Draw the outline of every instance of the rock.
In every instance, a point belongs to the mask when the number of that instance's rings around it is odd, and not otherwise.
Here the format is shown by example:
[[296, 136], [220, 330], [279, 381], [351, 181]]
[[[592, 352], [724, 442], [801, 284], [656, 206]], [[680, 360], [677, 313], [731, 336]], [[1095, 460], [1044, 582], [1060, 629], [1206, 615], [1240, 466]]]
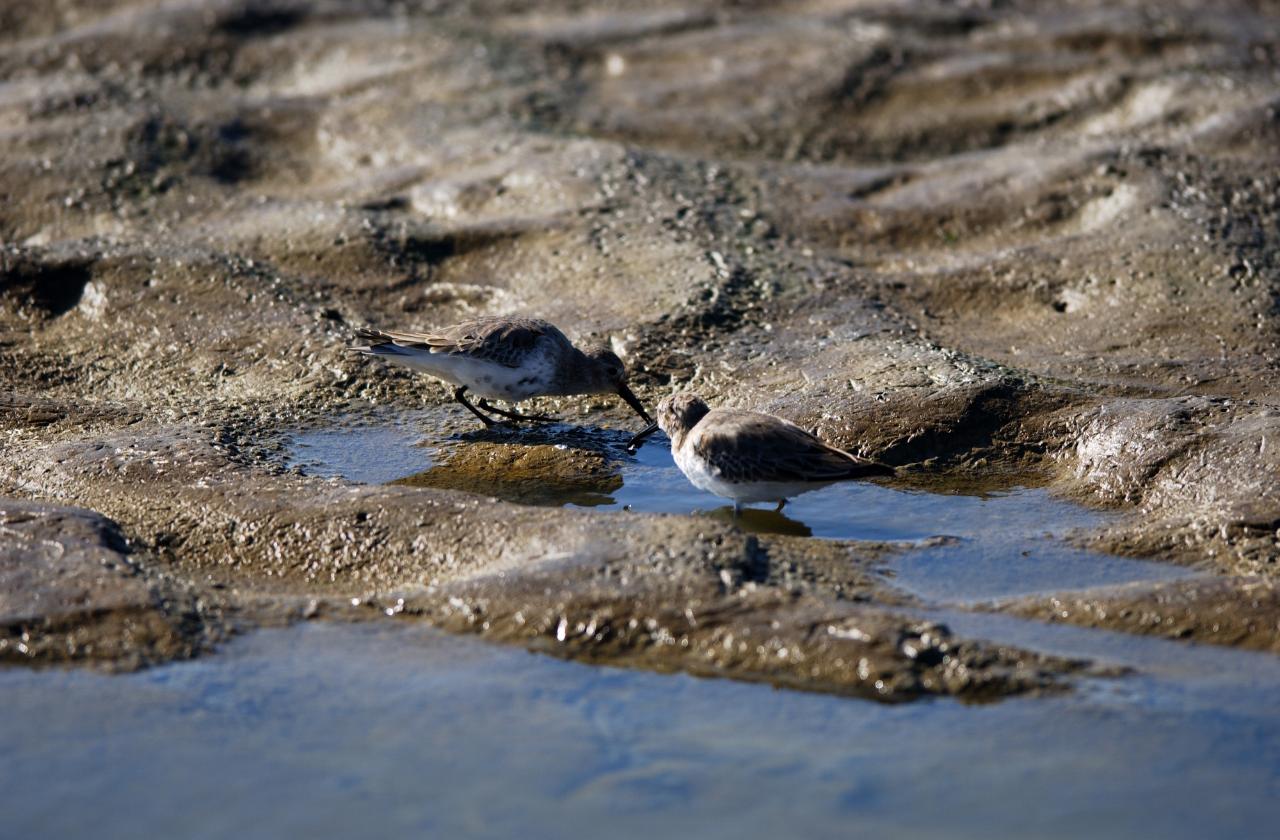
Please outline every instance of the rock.
[[191, 598], [174, 586], [147, 580], [135, 565], [117, 525], [92, 511], [0, 498], [0, 661], [44, 663], [71, 661], [88, 662], [112, 668], [132, 668], [177, 657], [189, 657], [208, 647], [216, 635], [215, 623]]
[[997, 605], [1000, 611], [1040, 620], [1256, 650], [1280, 653], [1280, 590], [1275, 581], [1249, 577], [1211, 577], [1151, 585], [1134, 585], [1038, 598], [1019, 599]]
[[1160, 556], [1192, 563], [1209, 560], [1216, 568], [1235, 574], [1275, 576], [1280, 569], [1280, 451], [1272, 442], [1280, 439], [1280, 412], [1253, 402], [1241, 404], [1229, 400], [1187, 397], [1163, 400], [1117, 400], [1070, 419], [1075, 448], [1059, 455], [1074, 470], [1061, 483], [1073, 493], [1097, 500], [1136, 506], [1137, 515], [1100, 536], [1097, 546], [1131, 554]]
[[614, 462], [602, 452], [548, 444], [532, 445], [473, 443], [449, 448], [448, 458], [427, 471], [393, 482], [397, 484], [458, 490], [495, 497], [518, 503], [559, 505], [569, 502], [586, 505], [610, 502], [609, 494], [620, 488], [623, 482]]
[[[404, 607], [450, 629], [526, 644], [546, 653], [597, 662], [768, 682], [774, 685], [849, 694], [891, 703], [929, 695], [948, 695], [978, 702], [1023, 693], [1062, 690], [1064, 675], [1087, 670], [1087, 663], [954, 637], [948, 629], [878, 607], [798, 594], [771, 584], [768, 572], [756, 582], [750, 578], [778, 564], [808, 566], [803, 559], [792, 560], [778, 543], [762, 546], [725, 537], [714, 539], [715, 553], [705, 558], [676, 548], [664, 555], [632, 556], [598, 548], [599, 562], [584, 564], [547, 563], [514, 575], [457, 583], [429, 596], [407, 597]], [[845, 551], [846, 566], [858, 562], [856, 553]], [[876, 588], [862, 585], [863, 594]]]

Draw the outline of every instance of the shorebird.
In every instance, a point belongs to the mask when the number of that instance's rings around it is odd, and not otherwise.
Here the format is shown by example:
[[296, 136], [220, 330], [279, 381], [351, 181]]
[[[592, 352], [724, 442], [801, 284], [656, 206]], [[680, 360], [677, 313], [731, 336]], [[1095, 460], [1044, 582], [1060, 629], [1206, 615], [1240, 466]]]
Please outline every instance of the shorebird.
[[877, 462], [866, 460], [829, 445], [793, 423], [768, 414], [734, 409], [711, 409], [697, 394], [683, 393], [664, 398], [657, 408], [658, 420], [632, 439], [632, 447], [660, 427], [670, 438], [672, 454], [678, 467], [695, 487], [733, 500], [735, 516], [746, 502], [776, 501], [780, 513], [789, 498], [842, 480], [894, 474], [894, 468]]
[[[360, 329], [356, 335], [368, 343], [351, 349], [414, 368], [455, 385], [454, 398], [488, 426], [498, 422], [484, 411], [519, 421], [552, 422], [553, 418], [503, 410], [487, 402], [491, 398], [516, 403], [529, 397], [609, 393], [617, 394], [649, 424], [653, 422], [629, 387], [624, 363], [603, 344], [580, 350], [555, 326], [543, 320], [513, 317], [481, 317], [428, 333], [403, 332]], [[475, 406], [465, 397], [468, 389], [481, 396]]]

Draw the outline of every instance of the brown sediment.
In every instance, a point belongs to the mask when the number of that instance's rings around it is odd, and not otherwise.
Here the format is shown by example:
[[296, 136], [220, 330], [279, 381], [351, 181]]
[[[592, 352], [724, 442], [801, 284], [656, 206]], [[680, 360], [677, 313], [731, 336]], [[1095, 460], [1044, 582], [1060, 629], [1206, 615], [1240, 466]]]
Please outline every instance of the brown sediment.
[[[543, 652], [590, 661], [767, 682], [781, 686], [900, 702], [927, 695], [949, 695], [974, 702], [1016, 694], [1062, 690], [1064, 675], [1079, 672], [1110, 673], [1079, 661], [958, 638], [944, 625], [870, 605], [876, 587], [863, 585], [857, 600], [814, 597], [770, 579], [769, 570], [784, 554], [776, 544], [746, 545], [747, 551], [735, 558], [733, 545], [722, 542], [718, 554], [700, 563], [679, 560], [644, 564], [558, 565], [516, 577], [450, 586], [429, 596], [398, 599], [395, 608], [422, 614], [445, 628], [525, 644]], [[856, 552], [844, 551], [845, 568], [857, 564]], [[805, 559], [784, 561], [790, 567], [805, 567]]]
[[229, 628], [215, 600], [199, 598], [190, 588], [156, 573], [143, 571], [115, 524], [92, 511], [9, 499], [0, 500], [0, 661], [44, 664], [82, 662], [123, 669], [192, 656], [211, 647]]
[[1157, 584], [1143, 584], [1011, 601], [995, 606], [1000, 611], [1040, 620], [1211, 644], [1280, 653], [1280, 592], [1275, 581], [1253, 577], [1212, 577]]
[[[558, 323], [574, 338], [611, 336], [647, 405], [677, 387], [785, 416], [856, 452], [904, 466], [904, 487], [977, 489], [1032, 483], [1122, 513], [1090, 545], [1273, 582], [1280, 558], [1278, 202], [1280, 18], [1265, 5], [1019, 3], [983, 8], [920, 1], [904, 9], [829, 3], [631, 7], [627, 4], [406, 4], [69, 4], [0, 17], [0, 123], [0, 491], [9, 496], [93, 508], [131, 541], [128, 608], [91, 586], [80, 611], [29, 615], [27, 648], [136, 664], [202, 650], [225, 607], [244, 621], [272, 620], [264, 602], [334, 604], [410, 592], [418, 614], [461, 628], [420, 586], [491, 604], [496, 637], [542, 646], [548, 636], [513, 626], [516, 612], [586, 624], [606, 607], [614, 628], [650, 617], [668, 629], [698, 598], [716, 601], [719, 617], [679, 650], [640, 638], [559, 646], [572, 655], [866, 693], [866, 683], [835, 668], [862, 647], [812, 630], [856, 612], [886, 640], [906, 632], [900, 595], [860, 580], [862, 546], [818, 563], [811, 542], [771, 538], [750, 549], [726, 522], [531, 508], [473, 494], [540, 503], [548, 474], [594, 495], [614, 485], [607, 447], [550, 451], [546, 441], [464, 440], [411, 487], [360, 487], [300, 475], [285, 464], [283, 433], [398, 407], [433, 411], [440, 437], [466, 432], [443, 386], [344, 352], [355, 326], [422, 328], [482, 313], [530, 312]], [[1072, 668], [1026, 653], [991, 654], [977, 641], [946, 638], [986, 693], [1031, 689]], [[972, 690], [885, 645], [878, 655], [895, 696]], [[746, 653], [706, 658], [717, 632], [758, 635], [776, 619], [779, 638], [816, 665]], [[720, 591], [709, 566], [723, 549], [743, 564], [763, 544], [770, 564], [749, 595]], [[531, 408], [593, 426], [631, 423], [614, 398], [543, 400]], [[1230, 609], [1231, 599], [1204, 594], [1178, 601], [1178, 620], [1194, 628]], [[696, 585], [629, 587], [673, 551]], [[1239, 619], [1262, 627], [1277, 608], [1261, 596]]]
[[458, 490], [490, 496], [517, 503], [559, 505], [570, 501], [586, 505], [608, 501], [608, 494], [623, 486], [617, 460], [601, 452], [547, 444], [523, 445], [479, 442], [451, 447], [441, 461], [423, 472], [397, 480], [393, 484]]

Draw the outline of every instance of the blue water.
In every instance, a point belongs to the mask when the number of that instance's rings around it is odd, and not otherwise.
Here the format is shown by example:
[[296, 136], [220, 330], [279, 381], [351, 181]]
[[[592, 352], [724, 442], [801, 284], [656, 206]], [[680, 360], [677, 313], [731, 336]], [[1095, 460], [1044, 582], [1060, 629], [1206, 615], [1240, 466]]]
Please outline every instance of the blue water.
[[[588, 836], [991, 838], [1272, 837], [1280, 789], [1280, 658], [955, 610], [955, 603], [1010, 594], [1185, 574], [1174, 567], [1117, 558], [1075, 547], [1066, 537], [1104, 524], [1104, 516], [1027, 488], [977, 495], [918, 493], [865, 483], [842, 484], [798, 498], [782, 517], [760, 510], [734, 521], [722, 504], [687, 485], [660, 441], [652, 441], [633, 459], [618, 458], [623, 487], [597, 508], [607, 517], [657, 512], [724, 518], [742, 528], [894, 542], [885, 562], [891, 581], [932, 601], [927, 616], [947, 623], [960, 635], [1130, 667], [1127, 677], [1076, 680], [1069, 693], [971, 707], [945, 698], [892, 706], [741, 683], [582, 665], [442, 634], [404, 620], [362, 625], [315, 624], [254, 632], [201, 659], [113, 677], [84, 670], [0, 669], [0, 837], [340, 838], [375, 835], [557, 838]], [[312, 472], [366, 482], [390, 481], [423, 469], [458, 439], [428, 442], [411, 421], [302, 434], [295, 440], [293, 462]]]
[[[637, 512], [706, 516], [749, 531], [831, 539], [886, 541], [900, 544], [885, 558], [884, 569], [895, 586], [926, 599], [950, 602], [971, 602], [1140, 581], [1170, 580], [1190, 575], [1189, 570], [1169, 564], [1116, 557], [1079, 547], [1073, 539], [1103, 527], [1109, 515], [1056, 498], [1043, 488], [1017, 488], [981, 494], [915, 492], [868, 482], [845, 482], [795, 497], [780, 515], [769, 505], [755, 506], [736, 518], [729, 503], [690, 485], [675, 465], [665, 435], [649, 438], [634, 456], [625, 451], [626, 434], [592, 433], [566, 426], [497, 433], [508, 444], [548, 444], [593, 448], [612, 457], [623, 487], [608, 495], [596, 492], [567, 494], [559, 503], [619, 515]], [[382, 483], [422, 472], [449, 447], [465, 446], [469, 439], [491, 433], [451, 436], [433, 432], [431, 418], [416, 417], [302, 434], [294, 439], [294, 460], [313, 472], [368, 483]]]
[[211, 657], [118, 677], [84, 671], [0, 669], [0, 837], [15, 838], [525, 837], [638, 837], [1183, 838], [1273, 838], [1276, 801], [1280, 801], [1280, 659], [971, 614], [974, 629], [1015, 643], [1033, 638], [1065, 652], [1089, 652], [1146, 670], [1121, 680], [1083, 681], [1071, 694], [971, 707], [943, 699], [897, 706], [771, 689], [766, 686], [581, 665], [440, 634], [409, 624], [313, 625], [253, 633]]
[[422, 434], [413, 415], [405, 417], [382, 418], [368, 424], [309, 430], [295, 435], [291, 442], [291, 463], [311, 474], [328, 477], [341, 477], [361, 483], [380, 484], [427, 469], [431, 465], [433, 450], [421, 445]]

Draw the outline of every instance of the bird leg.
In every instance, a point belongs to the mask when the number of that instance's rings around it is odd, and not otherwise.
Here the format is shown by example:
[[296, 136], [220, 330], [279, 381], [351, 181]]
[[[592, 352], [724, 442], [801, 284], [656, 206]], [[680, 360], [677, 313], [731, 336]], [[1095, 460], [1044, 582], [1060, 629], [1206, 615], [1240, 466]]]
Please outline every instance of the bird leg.
[[787, 503], [787, 499], [780, 499], [775, 509], [775, 513], [781, 513]]
[[[482, 412], [465, 398], [466, 386], [460, 386], [453, 392], [454, 399], [462, 405], [484, 423], [486, 427], [494, 426], [497, 421]], [[481, 405], [484, 405], [484, 400], [481, 400]]]
[[558, 422], [557, 418], [539, 415], [531, 415], [523, 414], [517, 411], [508, 411], [492, 405], [486, 399], [482, 398], [478, 401], [478, 406], [486, 411], [519, 421], [542, 422]]

